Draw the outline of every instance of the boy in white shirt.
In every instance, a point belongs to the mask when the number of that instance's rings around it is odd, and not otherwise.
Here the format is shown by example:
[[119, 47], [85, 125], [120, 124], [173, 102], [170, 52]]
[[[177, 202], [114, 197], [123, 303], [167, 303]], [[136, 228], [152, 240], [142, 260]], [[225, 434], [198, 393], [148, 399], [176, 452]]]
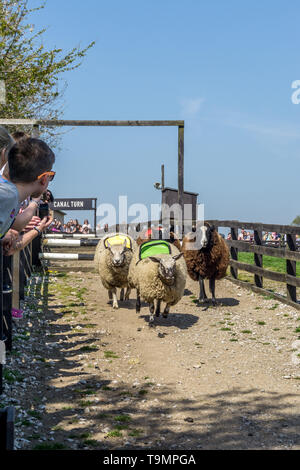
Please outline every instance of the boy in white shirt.
[[[55, 173], [51, 170], [55, 160], [54, 154], [45, 142], [38, 139], [28, 138], [17, 143], [8, 151], [8, 160], [9, 178], [7, 179], [0, 177], [0, 238], [3, 238], [11, 227], [19, 231], [23, 230], [31, 218], [38, 205], [39, 199], [48, 186], [49, 182], [53, 180]], [[37, 199], [31, 201], [29, 206], [33, 210], [29, 212], [27, 207], [27, 213], [19, 214], [20, 203], [30, 196]], [[45, 228], [48, 221], [43, 219], [39, 227], [34, 227], [35, 233], [31, 234], [32, 239]], [[18, 219], [15, 220], [18, 215]]]

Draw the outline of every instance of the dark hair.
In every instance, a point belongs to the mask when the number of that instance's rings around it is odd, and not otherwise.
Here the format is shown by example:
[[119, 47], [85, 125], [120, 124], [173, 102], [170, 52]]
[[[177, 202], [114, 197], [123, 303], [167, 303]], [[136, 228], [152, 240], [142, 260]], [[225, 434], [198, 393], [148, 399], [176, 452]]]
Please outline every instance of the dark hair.
[[11, 181], [14, 183], [32, 183], [43, 173], [51, 170], [55, 160], [55, 155], [45, 142], [39, 139], [29, 138], [27, 139], [22, 139], [13, 146], [10, 150], [8, 156], [9, 173]]
[[7, 153], [12, 146], [13, 146], [15, 142], [11, 135], [10, 135], [4, 127], [0, 126], [0, 153], [5, 148]]
[[42, 199], [44, 202], [48, 202], [53, 203], [54, 201], [54, 197], [52, 193], [48, 188], [43, 194]]
[[21, 141], [19, 140], [30, 138], [30, 135], [25, 133], [26, 132], [20, 131], [15, 131], [12, 135], [13, 139], [17, 142]]

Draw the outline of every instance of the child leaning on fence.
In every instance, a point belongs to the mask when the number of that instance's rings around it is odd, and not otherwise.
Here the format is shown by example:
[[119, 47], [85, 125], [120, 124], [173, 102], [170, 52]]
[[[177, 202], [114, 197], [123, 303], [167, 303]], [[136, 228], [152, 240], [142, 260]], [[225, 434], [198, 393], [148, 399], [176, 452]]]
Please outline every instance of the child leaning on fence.
[[[9, 177], [5, 178], [1, 175], [0, 180], [0, 238], [3, 238], [8, 231], [13, 225], [19, 232], [26, 226], [27, 221], [20, 222], [16, 228], [14, 222], [19, 210], [21, 202], [30, 196], [39, 200], [40, 196], [47, 188], [50, 181], [54, 178], [55, 172], [51, 171], [55, 160], [54, 154], [44, 141], [38, 139], [28, 138], [15, 143], [10, 149], [8, 153], [8, 159]], [[45, 217], [37, 227], [24, 235], [27, 244], [29, 239], [33, 239], [36, 235], [47, 227], [52, 222]], [[38, 206], [38, 201], [33, 202]], [[25, 240], [23, 239], [22, 246]]]

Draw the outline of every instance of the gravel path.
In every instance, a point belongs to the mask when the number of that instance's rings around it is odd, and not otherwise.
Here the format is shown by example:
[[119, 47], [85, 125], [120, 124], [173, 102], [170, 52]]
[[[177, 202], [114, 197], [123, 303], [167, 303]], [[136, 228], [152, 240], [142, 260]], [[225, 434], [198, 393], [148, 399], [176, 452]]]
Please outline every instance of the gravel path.
[[47, 278], [33, 276], [24, 305], [25, 315], [14, 328], [14, 350], [7, 358], [5, 391], [1, 400], [2, 405], [13, 404], [17, 409], [16, 438], [16, 449], [43, 449], [187, 449], [300, 449], [299, 418], [300, 404], [300, 312], [270, 298], [252, 293], [224, 280], [218, 283], [216, 292], [221, 304], [217, 307], [197, 306], [198, 285], [189, 279], [186, 294], [178, 305], [172, 308], [168, 319], [155, 318], [156, 328], [148, 328], [148, 308], [144, 305], [139, 316], [135, 311], [135, 299], [124, 302], [119, 310], [113, 311], [97, 275], [93, 273], [71, 273], [67, 275], [53, 273]]

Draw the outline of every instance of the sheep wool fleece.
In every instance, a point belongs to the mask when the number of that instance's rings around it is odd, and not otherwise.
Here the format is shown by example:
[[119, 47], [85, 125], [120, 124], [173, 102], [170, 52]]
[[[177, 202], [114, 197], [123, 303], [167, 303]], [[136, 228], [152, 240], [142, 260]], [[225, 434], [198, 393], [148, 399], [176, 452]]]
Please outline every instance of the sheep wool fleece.
[[[105, 247], [104, 240], [108, 237], [104, 237], [104, 238], [100, 240], [97, 246], [95, 254], [95, 269], [99, 274], [103, 285], [106, 289], [110, 290], [115, 287], [124, 288], [128, 286], [128, 273], [131, 260], [133, 255], [133, 251], [129, 249], [126, 249], [125, 254], [125, 264], [121, 267], [115, 267], [112, 262], [111, 254], [109, 249]], [[133, 250], [137, 249], [136, 248], [136, 242], [130, 237], [126, 235], [131, 241]], [[110, 237], [114, 237], [111, 233]]]
[[199, 276], [208, 279], [214, 278], [218, 280], [223, 278], [226, 274], [227, 268], [229, 264], [229, 250], [225, 241], [215, 230], [212, 234], [212, 248], [209, 250], [189, 250], [189, 241], [185, 238], [183, 241], [182, 251], [184, 252], [184, 257], [186, 261], [189, 276], [195, 281], [199, 281]]
[[[139, 250], [135, 251], [130, 267], [128, 277], [130, 287], [139, 289], [140, 296], [145, 302], [152, 303], [154, 299], [157, 299], [166, 302], [171, 305], [177, 304], [182, 297], [184, 292], [186, 282], [187, 270], [185, 261], [183, 257], [176, 261], [176, 272], [174, 284], [170, 286], [163, 283], [158, 274], [158, 263], [155, 263], [147, 258], [139, 262]], [[171, 244], [171, 255], [162, 254], [158, 254], [157, 257], [161, 258], [169, 256], [174, 256], [180, 253], [179, 251], [175, 246]]]

